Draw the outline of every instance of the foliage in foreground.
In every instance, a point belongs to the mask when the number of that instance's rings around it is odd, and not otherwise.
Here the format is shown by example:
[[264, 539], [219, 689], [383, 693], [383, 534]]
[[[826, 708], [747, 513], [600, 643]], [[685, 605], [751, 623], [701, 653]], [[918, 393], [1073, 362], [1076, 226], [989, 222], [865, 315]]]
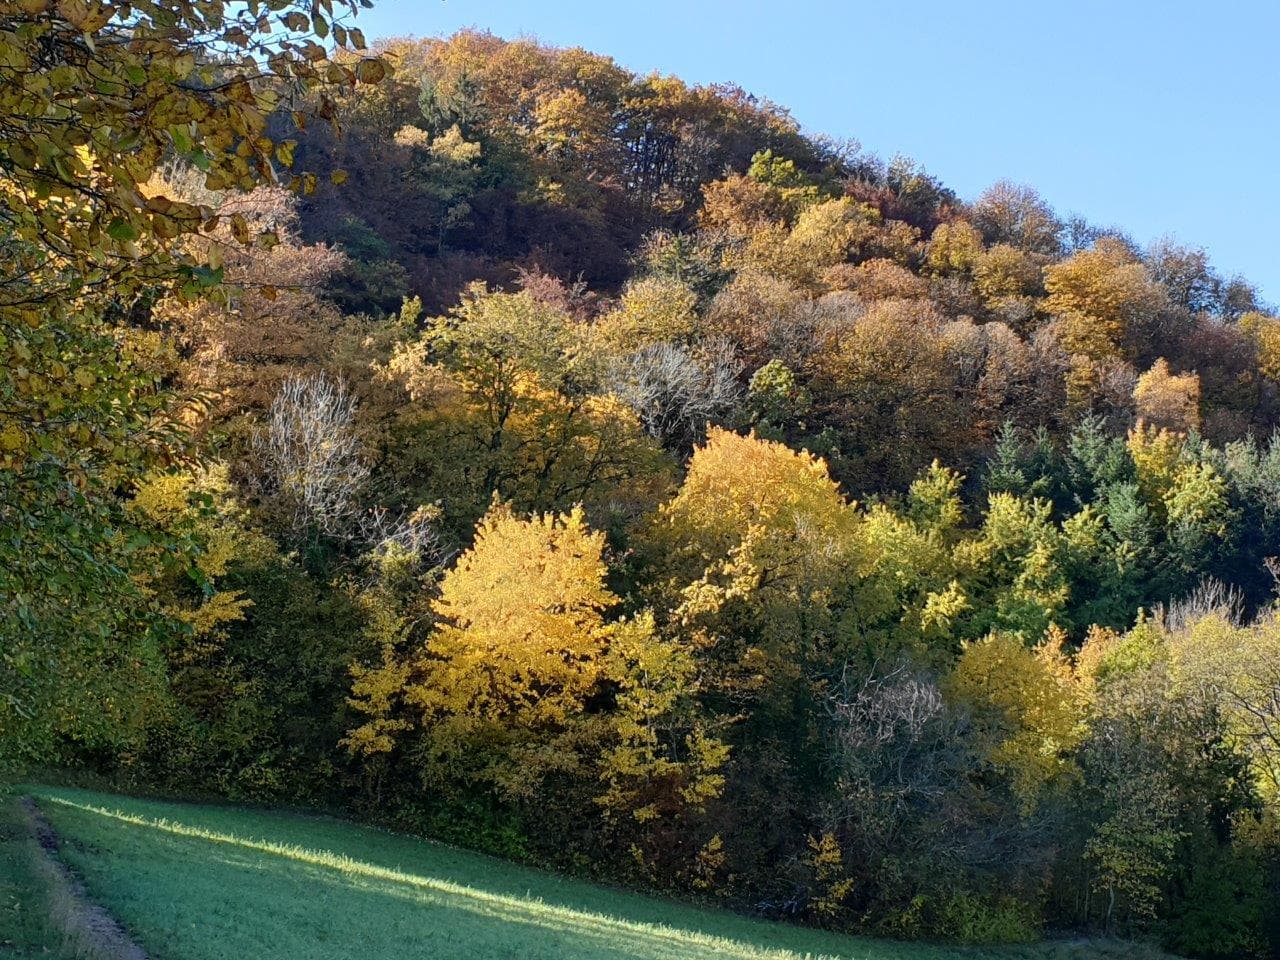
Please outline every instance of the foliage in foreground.
[[[158, 2], [29, 2], [5, 3], [0, 28], [0, 359], [0, 633], [0, 768], [54, 754], [67, 742], [88, 750], [121, 748], [140, 727], [164, 673], [159, 649], [171, 627], [138, 590], [131, 572], [154, 569], [157, 557], [182, 551], [183, 544], [152, 537], [123, 507], [134, 482], [150, 470], [167, 468], [186, 455], [181, 398], [167, 388], [175, 346], [146, 319], [161, 297], [188, 304], [212, 293], [223, 277], [220, 242], [193, 256], [181, 239], [216, 230], [222, 211], [171, 189], [150, 189], [156, 171], [175, 160], [197, 169], [206, 191], [246, 191], [276, 179], [276, 168], [289, 166], [295, 141], [268, 136], [268, 119], [275, 110], [292, 110], [296, 123], [332, 117], [332, 90], [381, 79], [386, 70], [380, 60], [324, 49], [316, 37], [363, 48], [363, 38], [338, 21], [360, 5], [326, 0], [306, 5], [271, 0], [235, 10]], [[252, 233], [242, 213], [226, 211], [232, 245], [269, 247], [279, 239], [271, 228]], [[315, 174], [301, 172], [290, 182], [298, 191], [315, 188]]]

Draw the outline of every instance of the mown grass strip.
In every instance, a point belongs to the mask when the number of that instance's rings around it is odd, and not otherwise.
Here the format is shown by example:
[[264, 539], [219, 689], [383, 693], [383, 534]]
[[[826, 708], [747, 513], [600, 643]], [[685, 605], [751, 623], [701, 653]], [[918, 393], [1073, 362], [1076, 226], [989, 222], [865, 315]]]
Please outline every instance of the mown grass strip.
[[80, 882], [57, 856], [57, 838], [30, 797], [0, 796], [0, 910], [0, 957], [42, 957], [57, 960], [147, 960], [146, 956], [114, 919], [99, 905], [88, 899]]
[[[288, 844], [257, 840], [179, 823], [163, 818], [149, 818], [58, 797], [47, 797], [46, 801], [136, 826], [162, 831], [170, 834], [233, 846], [359, 876], [441, 893], [475, 902], [478, 911], [505, 921], [562, 930], [569, 929], [586, 936], [617, 934], [717, 951], [732, 950], [732, 955], [747, 960], [793, 960], [798, 956], [791, 951], [755, 947], [717, 937], [658, 925], [623, 920], [604, 914], [549, 904], [538, 898], [522, 898], [480, 890], [441, 879], [425, 877], [364, 862], [345, 855]], [[804, 960], [840, 960], [836, 954], [804, 954]]]
[[17, 796], [0, 793], [0, 957], [22, 959], [41, 957], [50, 960], [73, 960], [51, 918], [54, 892], [39, 867], [40, 857], [38, 845], [28, 830]]
[[166, 960], [347, 960], [356, 955], [375, 960], [423, 956], [438, 960], [940, 960], [1105, 960], [1157, 955], [1131, 946], [1078, 942], [983, 948], [883, 941], [776, 923], [594, 884], [422, 840], [329, 818], [222, 806], [175, 804], [71, 789], [33, 788], [45, 813], [64, 839], [63, 856], [154, 956]]

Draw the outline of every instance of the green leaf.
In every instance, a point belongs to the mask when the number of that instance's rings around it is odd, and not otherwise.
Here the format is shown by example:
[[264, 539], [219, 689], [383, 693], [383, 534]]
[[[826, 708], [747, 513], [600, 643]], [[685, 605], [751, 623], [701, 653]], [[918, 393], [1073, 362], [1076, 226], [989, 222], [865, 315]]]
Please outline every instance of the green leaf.
[[198, 287], [205, 288], [217, 286], [223, 282], [225, 270], [223, 267], [214, 267], [206, 265], [196, 266], [192, 271], [192, 279]]
[[139, 235], [137, 229], [129, 222], [121, 218], [114, 218], [106, 229], [106, 233], [112, 238], [119, 241], [129, 241], [136, 240]]

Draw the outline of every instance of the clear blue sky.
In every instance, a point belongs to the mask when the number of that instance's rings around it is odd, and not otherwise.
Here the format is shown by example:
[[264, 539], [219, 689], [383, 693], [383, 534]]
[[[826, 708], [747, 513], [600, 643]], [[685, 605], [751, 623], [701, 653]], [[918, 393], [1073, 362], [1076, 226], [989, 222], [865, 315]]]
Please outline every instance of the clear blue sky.
[[654, 0], [627, 4], [612, 0], [380, 0], [358, 19], [368, 37], [447, 34], [469, 25], [506, 37], [531, 36], [556, 46], [580, 46], [612, 57], [637, 72], [672, 73], [694, 83], [729, 81], [784, 105], [807, 131], [854, 138], [884, 158], [900, 152], [917, 160], [968, 200], [994, 181], [1006, 177], [1035, 186], [1059, 211], [1125, 229], [1141, 243], [1165, 235], [1205, 248], [1221, 272], [1246, 275], [1270, 301], [1280, 301], [1280, 6], [1275, 0], [1076, 0], [1072, 2], [829, 0]]

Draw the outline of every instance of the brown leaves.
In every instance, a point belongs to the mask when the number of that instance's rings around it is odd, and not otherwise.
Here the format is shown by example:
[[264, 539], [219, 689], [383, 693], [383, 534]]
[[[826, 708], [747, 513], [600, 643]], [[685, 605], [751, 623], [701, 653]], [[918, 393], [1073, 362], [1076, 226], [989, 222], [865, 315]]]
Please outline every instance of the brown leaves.
[[248, 226], [244, 216], [240, 213], [236, 213], [231, 217], [230, 226], [233, 236], [238, 243], [244, 244], [248, 244], [250, 239]]
[[[112, 5], [86, 0], [58, 0], [56, 13], [71, 25], [86, 33], [98, 31], [108, 24], [116, 12]], [[47, 3], [37, 5], [47, 8]]]
[[336, 44], [340, 47], [347, 47], [357, 50], [366, 50], [366, 43], [363, 33], [357, 28], [349, 28], [335, 22], [333, 26], [333, 34]]
[[237, 78], [223, 86], [225, 95], [229, 100], [243, 104], [256, 105], [257, 99], [248, 81], [243, 78]]

